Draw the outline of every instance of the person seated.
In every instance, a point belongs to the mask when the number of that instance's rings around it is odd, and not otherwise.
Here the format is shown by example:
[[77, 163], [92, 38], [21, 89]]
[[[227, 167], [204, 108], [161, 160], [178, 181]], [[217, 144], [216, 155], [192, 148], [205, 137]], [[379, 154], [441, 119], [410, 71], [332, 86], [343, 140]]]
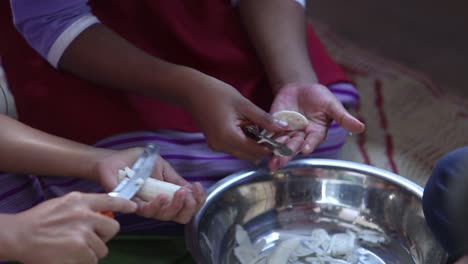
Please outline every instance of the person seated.
[[[187, 223], [203, 204], [205, 195], [200, 184], [190, 184], [176, 173], [170, 165], [162, 158], [158, 159], [151, 177], [183, 186], [174, 195], [171, 202], [167, 196], [161, 195], [147, 202], [137, 199], [137, 203], [103, 194], [72, 192], [57, 198], [48, 199], [39, 179], [32, 174], [59, 177], [65, 175], [93, 182], [107, 190], [112, 190], [118, 184], [118, 171], [132, 164], [142, 152], [141, 147], [118, 151], [97, 148], [78, 143], [41, 132], [0, 114], [0, 171], [0, 199], [0, 222], [2, 226], [0, 233], [0, 260], [12, 260], [24, 263], [61, 263], [65, 260], [69, 263], [97, 263], [97, 260], [106, 256], [108, 251], [106, 243], [120, 231], [120, 218], [134, 213], [148, 218], [181, 223]], [[118, 212], [115, 219], [102, 215], [102, 211]]]
[[[242, 0], [233, 4], [229, 1], [211, 0], [168, 1], [86, 0], [58, 1], [12, 0], [0, 2], [0, 55], [18, 110], [19, 120], [43, 131], [82, 143], [115, 150], [155, 143], [161, 147], [161, 155], [189, 182], [199, 181], [205, 189], [224, 177], [237, 171], [256, 168], [258, 163], [266, 160], [268, 168], [276, 170], [294, 157], [275, 156], [267, 149], [245, 135], [240, 127], [247, 120], [281, 136], [275, 139], [286, 144], [299, 156], [336, 158], [348, 136], [348, 132], [361, 133], [366, 127], [345, 109], [357, 104], [360, 95], [339, 66], [332, 59], [307, 22], [303, 1], [287, 0]], [[49, 177], [41, 175], [41, 181], [47, 189], [48, 198], [59, 197], [71, 191], [102, 191], [101, 187], [93, 182], [64, 177]], [[172, 229], [164, 223], [129, 217], [121, 221], [123, 231], [166, 231]], [[272, 114], [282, 110], [291, 110], [301, 112], [309, 121], [307, 127], [300, 131], [289, 131], [287, 123], [273, 118]]]

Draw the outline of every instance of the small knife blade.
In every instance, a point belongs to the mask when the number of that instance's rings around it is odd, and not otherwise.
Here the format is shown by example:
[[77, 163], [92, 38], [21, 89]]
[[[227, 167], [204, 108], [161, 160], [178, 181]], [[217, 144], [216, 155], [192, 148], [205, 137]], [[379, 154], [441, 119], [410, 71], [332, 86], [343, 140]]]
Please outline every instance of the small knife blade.
[[118, 197], [126, 199], [130, 199], [134, 197], [136, 193], [140, 190], [146, 179], [150, 177], [152, 173], [155, 163], [159, 156], [159, 146], [152, 144], [148, 144], [145, 148], [143, 152], [131, 168], [136, 174], [132, 177], [126, 176], [112, 192], [107, 194], [114, 197]]
[[275, 155], [282, 156], [291, 156], [293, 155], [293, 151], [288, 147], [284, 144], [280, 143], [269, 137], [265, 134], [261, 133], [255, 126], [251, 125], [247, 125], [242, 127], [244, 132], [249, 136], [255, 140], [260, 144], [264, 145], [272, 151]]

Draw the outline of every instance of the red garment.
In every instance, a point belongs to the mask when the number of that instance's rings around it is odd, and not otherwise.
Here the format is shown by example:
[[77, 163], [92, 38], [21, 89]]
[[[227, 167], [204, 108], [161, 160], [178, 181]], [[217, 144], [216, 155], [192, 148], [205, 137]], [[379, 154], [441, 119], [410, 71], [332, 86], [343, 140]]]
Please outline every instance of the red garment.
[[[34, 127], [53, 134], [89, 144], [106, 137], [121, 133], [140, 130], [173, 129], [191, 132], [198, 131], [189, 114], [180, 108], [154, 100], [128, 94], [95, 85], [54, 69], [32, 49], [13, 27], [8, 1], [0, 1], [0, 53], [10, 86], [15, 98], [20, 120]], [[105, 24], [140, 48], [153, 55], [171, 62], [192, 67], [221, 80], [235, 87], [245, 96], [265, 110], [269, 110], [273, 97], [260, 63], [243, 27], [236, 9], [226, 0], [161, 1], [141, 0], [137, 1], [119, 0], [98, 0], [91, 2], [93, 13]], [[314, 68], [321, 83], [328, 84], [347, 80], [342, 70], [329, 56], [309, 26], [308, 34], [309, 50]]]

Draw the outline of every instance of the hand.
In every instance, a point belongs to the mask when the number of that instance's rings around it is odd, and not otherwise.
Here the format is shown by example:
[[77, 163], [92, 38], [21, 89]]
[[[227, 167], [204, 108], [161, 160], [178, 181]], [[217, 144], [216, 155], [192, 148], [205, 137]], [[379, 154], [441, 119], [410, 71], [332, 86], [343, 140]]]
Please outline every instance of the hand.
[[468, 255], [465, 255], [463, 256], [458, 260], [454, 263], [456, 264], [468, 264]]
[[111, 239], [119, 230], [119, 223], [112, 219], [97, 212], [108, 210], [117, 212], [128, 213], [134, 212], [138, 206], [133, 202], [118, 198], [111, 197], [105, 194], [86, 194], [74, 192], [59, 198], [52, 199], [24, 212], [11, 216], [13, 220], [3, 224], [3, 228], [7, 227], [14, 241], [10, 245], [14, 245], [10, 253], [14, 259], [23, 263], [44, 264], [78, 264], [98, 263], [99, 259], [107, 255], [108, 249], [105, 243]]
[[[193, 216], [200, 208], [203, 204], [206, 197], [202, 187], [198, 182], [192, 185], [175, 172], [171, 165], [160, 156], [157, 160], [151, 177], [161, 180], [179, 185], [184, 187], [176, 192], [171, 202], [168, 204], [168, 198], [163, 195], [156, 197], [153, 201], [147, 202], [137, 198], [133, 199], [139, 204], [137, 214], [149, 218], [166, 221], [170, 220], [184, 224], [190, 221]], [[117, 151], [98, 161], [95, 167], [96, 174], [98, 175], [101, 183], [107, 191], [111, 191], [118, 183], [118, 171], [126, 167], [131, 167], [143, 150], [142, 148], [133, 148], [128, 150]]]
[[[278, 92], [271, 107], [271, 113], [283, 110], [290, 110], [300, 112], [309, 119], [309, 125], [302, 131], [292, 131], [276, 138], [277, 141], [285, 143], [294, 151], [297, 153], [301, 152], [305, 155], [312, 153], [317, 146], [325, 139], [330, 124], [334, 120], [344, 128], [354, 133], [362, 133], [365, 129], [365, 125], [353, 116], [345, 109], [340, 101], [330, 92], [328, 88], [320, 84], [289, 84], [282, 87]], [[273, 157], [269, 163], [270, 169], [274, 170], [289, 161], [292, 157]]]
[[197, 93], [191, 96], [190, 106], [188, 108], [207, 140], [209, 146], [212, 150], [226, 152], [240, 159], [258, 162], [270, 152], [267, 148], [259, 145], [253, 140], [247, 137], [241, 129], [241, 125], [244, 121], [248, 120], [270, 131], [278, 132], [286, 130], [286, 127], [280, 122], [245, 98], [233, 87], [225, 83], [210, 77], [206, 77], [207, 79], [199, 82], [202, 88], [196, 89]]

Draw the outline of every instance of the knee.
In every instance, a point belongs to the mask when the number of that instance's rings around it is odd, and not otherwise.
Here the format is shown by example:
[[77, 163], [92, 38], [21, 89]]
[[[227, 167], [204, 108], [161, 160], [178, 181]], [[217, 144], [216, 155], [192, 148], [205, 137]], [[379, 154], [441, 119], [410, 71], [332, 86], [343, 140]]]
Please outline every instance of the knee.
[[442, 215], [446, 216], [447, 209], [447, 205], [446, 201], [448, 198], [453, 183], [460, 182], [463, 178], [468, 176], [468, 147], [464, 147], [453, 151], [447, 154], [440, 159], [435, 166], [430, 177], [429, 178], [424, 189], [423, 200], [423, 209], [427, 219], [429, 222], [433, 221], [435, 216], [439, 217]]
[[434, 188], [439, 188], [444, 191], [447, 189], [452, 182], [457, 182], [463, 179], [468, 177], [468, 147], [464, 147], [455, 150], [445, 155], [439, 160], [435, 166], [431, 176], [428, 181], [426, 185], [426, 189], [431, 190]]
[[454, 174], [460, 175], [464, 175], [468, 174], [466, 170], [468, 167], [468, 145], [467, 147], [459, 148], [447, 154], [437, 163], [436, 168], [442, 172], [453, 175]]
[[448, 214], [450, 210], [448, 200], [450, 200], [450, 196], [455, 186], [462, 184], [468, 180], [468, 147], [464, 147], [453, 151], [447, 154], [440, 159], [435, 166], [431, 176], [427, 182], [424, 189], [423, 200], [423, 209], [427, 223], [443, 246], [451, 253], [455, 251], [451, 236], [448, 231], [450, 228], [450, 220]]

